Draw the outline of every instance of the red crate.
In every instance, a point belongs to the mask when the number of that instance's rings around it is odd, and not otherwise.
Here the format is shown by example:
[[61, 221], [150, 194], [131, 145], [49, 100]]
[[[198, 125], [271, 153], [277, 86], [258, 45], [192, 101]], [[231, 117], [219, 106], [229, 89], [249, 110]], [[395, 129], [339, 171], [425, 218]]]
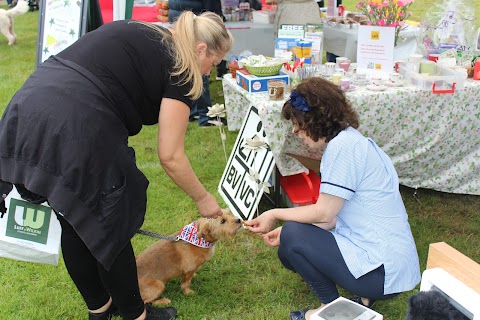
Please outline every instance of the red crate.
[[280, 176], [280, 184], [282, 191], [286, 198], [287, 205], [292, 206], [301, 206], [316, 203], [319, 195], [319, 191], [321, 179], [313, 170], [310, 170], [309, 174], [303, 173], [298, 174], [289, 176]]

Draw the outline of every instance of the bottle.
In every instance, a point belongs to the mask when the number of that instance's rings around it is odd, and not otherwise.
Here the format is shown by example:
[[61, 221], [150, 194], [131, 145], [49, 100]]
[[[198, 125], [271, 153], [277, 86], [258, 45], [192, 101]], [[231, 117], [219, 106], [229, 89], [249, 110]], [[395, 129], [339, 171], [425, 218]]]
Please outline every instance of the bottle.
[[345, 8], [343, 5], [339, 5], [337, 9], [338, 9], [338, 16], [342, 17], [344, 16]]

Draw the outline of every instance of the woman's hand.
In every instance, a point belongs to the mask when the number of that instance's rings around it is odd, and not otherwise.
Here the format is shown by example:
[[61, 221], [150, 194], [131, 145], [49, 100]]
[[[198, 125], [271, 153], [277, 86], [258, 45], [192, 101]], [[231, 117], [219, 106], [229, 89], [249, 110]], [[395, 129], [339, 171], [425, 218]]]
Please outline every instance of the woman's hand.
[[282, 229], [282, 227], [279, 227], [268, 233], [264, 235], [263, 236], [263, 240], [268, 246], [275, 247], [280, 245], [280, 237]]
[[254, 219], [249, 221], [245, 221], [245, 226], [251, 231], [255, 233], [266, 233], [272, 230], [274, 227], [277, 221], [274, 216], [275, 209], [273, 209], [263, 213], [258, 217]]
[[197, 201], [196, 200], [196, 205], [199, 212], [202, 217], [209, 218], [217, 218], [217, 217], [222, 215], [223, 213], [215, 197], [209, 193], [207, 192], [205, 196]]

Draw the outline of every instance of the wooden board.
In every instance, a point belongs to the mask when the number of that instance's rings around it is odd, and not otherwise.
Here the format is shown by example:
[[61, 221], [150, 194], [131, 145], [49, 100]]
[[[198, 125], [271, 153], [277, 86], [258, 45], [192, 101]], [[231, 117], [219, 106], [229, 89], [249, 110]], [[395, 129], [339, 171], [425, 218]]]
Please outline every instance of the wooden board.
[[426, 269], [437, 268], [441, 268], [480, 294], [480, 265], [471, 259], [444, 242], [430, 243]]

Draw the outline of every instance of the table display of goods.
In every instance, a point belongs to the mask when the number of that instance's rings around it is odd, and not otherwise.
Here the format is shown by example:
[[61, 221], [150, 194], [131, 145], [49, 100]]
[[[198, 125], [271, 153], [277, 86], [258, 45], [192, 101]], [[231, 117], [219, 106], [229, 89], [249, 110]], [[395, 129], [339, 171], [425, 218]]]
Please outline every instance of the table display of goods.
[[[246, 68], [244, 69], [235, 69], [237, 84], [245, 90], [249, 92], [263, 92], [268, 91], [268, 81], [271, 80], [283, 81], [287, 84], [290, 83], [288, 75], [280, 72], [284, 64], [290, 60], [291, 60], [291, 53], [289, 56], [273, 58], [274, 57], [268, 57], [261, 55], [251, 55], [246, 57], [242, 57], [237, 63], [239, 68]], [[230, 64], [234, 66], [235, 61], [231, 61]]]
[[284, 63], [289, 61], [291, 59], [282, 57], [276, 58], [270, 57], [266, 57], [262, 55], [253, 55], [248, 57], [247, 57], [240, 60], [241, 65], [245, 66], [249, 73], [256, 76], [271, 76], [278, 75]]
[[330, 17], [326, 19], [325, 24], [329, 26], [335, 27], [343, 29], [352, 29], [356, 28], [360, 25], [367, 25], [369, 22], [368, 18], [364, 15], [359, 13], [352, 12], [347, 14], [345, 17], [340, 16], [338, 17]]

